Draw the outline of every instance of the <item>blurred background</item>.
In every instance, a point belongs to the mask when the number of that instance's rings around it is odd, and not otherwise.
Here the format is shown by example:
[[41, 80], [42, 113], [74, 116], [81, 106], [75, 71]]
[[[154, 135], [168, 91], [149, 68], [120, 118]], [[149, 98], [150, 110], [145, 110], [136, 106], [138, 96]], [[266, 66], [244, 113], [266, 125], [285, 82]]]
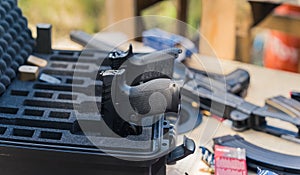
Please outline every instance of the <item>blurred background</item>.
[[[292, 72], [299, 72], [300, 68], [299, 64], [300, 32], [299, 26], [300, 12], [299, 4], [298, 0], [257, 0], [253, 1], [249, 0], [159, 0], [149, 0], [145, 1], [141, 0], [64, 0], [57, 1], [49, 0], [19, 0], [18, 3], [28, 20], [35, 37], [35, 25], [38, 23], [50, 23], [53, 27], [53, 39], [56, 44], [60, 46], [69, 39], [69, 34], [71, 30], [79, 29], [92, 34], [100, 31], [109, 25], [126, 18], [138, 15], [157, 15], [171, 17], [185, 22], [197, 30], [206, 38], [216, 52], [217, 56], [224, 59], [240, 61], [244, 62]], [[197, 45], [201, 54], [210, 54], [199, 40], [199, 36], [191, 34], [186, 35]], [[171, 31], [175, 26], [163, 26], [165, 30]], [[181, 30], [176, 32], [182, 34]]]
[[[95, 33], [100, 31], [107, 26], [108, 21], [106, 14], [108, 10], [120, 10], [118, 9], [106, 9], [105, 0], [58, 0], [60, 1], [46, 0], [41, 1], [39, 0], [19, 0], [19, 5], [29, 22], [31, 28], [35, 31], [35, 25], [38, 23], [51, 23], [53, 26], [54, 33], [54, 38], [58, 38], [68, 36], [70, 31], [76, 29], [84, 30], [89, 33]], [[158, 15], [176, 18], [176, 0], [167, 0], [156, 4], [142, 11], [142, 15]], [[188, 15], [188, 23], [195, 28], [199, 28], [201, 16], [201, 0], [189, 0]], [[123, 8], [129, 8], [128, 6]]]

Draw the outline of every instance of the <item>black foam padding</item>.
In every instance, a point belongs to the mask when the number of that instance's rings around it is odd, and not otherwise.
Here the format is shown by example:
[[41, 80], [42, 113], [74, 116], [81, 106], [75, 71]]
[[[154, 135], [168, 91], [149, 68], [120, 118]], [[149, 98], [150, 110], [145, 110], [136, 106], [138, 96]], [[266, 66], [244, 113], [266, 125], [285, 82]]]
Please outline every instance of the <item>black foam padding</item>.
[[10, 66], [12, 62], [12, 55], [8, 54], [10, 53], [9, 52], [5, 53], [2, 57], [2, 58], [5, 62], [7, 67], [11, 67]]
[[26, 61], [28, 56], [29, 56], [29, 53], [25, 50], [22, 49], [19, 54], [21, 58], [22, 58], [24, 62]]
[[[28, 28], [28, 23], [26, 17], [22, 16], [22, 12], [17, 6], [15, 0], [7, 0], [5, 1], [1, 1], [0, 6], [0, 13], [1, 17], [0, 22], [0, 47], [1, 45], [0, 53], [1, 51], [0, 58], [0, 69], [2, 73], [0, 76], [1, 82], [0, 80], [1, 87], [0, 96], [3, 92], [3, 86], [7, 87], [14, 78], [16, 78], [17, 74], [18, 67], [25, 63], [28, 56], [32, 53], [35, 43], [30, 30]], [[10, 79], [8, 82], [8, 76]]]
[[1, 93], [5, 92], [6, 89], [5, 84], [4, 86], [1, 82], [0, 85], [0, 93], [3, 94]]
[[[17, 23], [16, 22], [13, 26], [13, 27], [18, 34], [19, 36], [19, 34], [22, 30], [21, 24]], [[18, 38], [17, 37], [17, 39], [18, 39]]]
[[[15, 41], [12, 45], [12, 48], [17, 52], [18, 52], [22, 49], [21, 48], [19, 43]], [[22, 44], [23, 44], [23, 43], [22, 42]], [[26, 44], [26, 46], [27, 46], [27, 45]], [[32, 48], [31, 47], [31, 49], [32, 49]]]
[[3, 36], [4, 32], [5, 34], [5, 29], [1, 26], [0, 27], [0, 36]]
[[15, 40], [20, 46], [23, 45], [24, 45], [25, 41], [22, 37], [20, 37]]
[[1, 46], [0, 47], [0, 56], [1, 58], [3, 54], [3, 50]]
[[16, 31], [17, 30], [11, 29], [9, 29], [9, 33], [12, 37], [14, 41], [16, 39], [18, 35]]
[[15, 78], [16, 77], [16, 73], [11, 67], [7, 69], [6, 70], [5, 74], [11, 79]]
[[15, 10], [13, 12], [12, 10], [10, 14], [15, 21], [18, 20], [19, 16], [18, 12]]
[[20, 65], [19, 63], [15, 61], [15, 62], [12, 63], [11, 67], [16, 73]]
[[26, 45], [25, 44], [24, 49], [27, 53], [31, 53], [33, 50], [33, 49], [30, 45]]
[[6, 32], [9, 28], [9, 23], [8, 25], [7, 21], [3, 20], [0, 22], [0, 24], [4, 29]]
[[6, 12], [6, 13], [10, 11], [11, 7], [10, 3], [7, 1], [1, 1], [1, 5], [4, 9]]
[[13, 25], [14, 21], [13, 17], [11, 16], [6, 16], [5, 20], [7, 21], [10, 26]]
[[[0, 60], [0, 72], [4, 72], [5, 71], [7, 67], [6, 68], [6, 64], [4, 60]], [[0, 73], [0, 75], [1, 75], [1, 74]]]
[[14, 48], [13, 47], [9, 47], [11, 48], [8, 48], [7, 53], [12, 57], [10, 58], [14, 58], [16, 55], [17, 54]]
[[[5, 33], [3, 37], [6, 41], [8, 45], [8, 47], [9, 47], [13, 40], [13, 39], [10, 33]], [[8, 32], [8, 31], [7, 30], [7, 32]]]
[[16, 5], [16, 1], [15, 0], [11, 0], [7, 2], [9, 3], [11, 7], [15, 7]]
[[0, 8], [0, 14], [1, 16], [5, 16], [6, 10], [5, 12], [4, 8]]
[[284, 154], [272, 151], [269, 150], [255, 145], [248, 142], [241, 137], [237, 135], [233, 136], [229, 135], [221, 137], [217, 138], [214, 138], [214, 144], [225, 146], [240, 148], [244, 148], [246, 149], [246, 153], [247, 163], [248, 167], [254, 170], [258, 167], [271, 170], [280, 174], [293, 175], [299, 174], [300, 172], [300, 156], [296, 156]]
[[21, 28], [26, 27], [28, 23], [28, 20], [27, 22], [26, 18], [21, 17], [20, 19], [19, 17], [19, 23]]
[[10, 79], [7, 75], [3, 75], [2, 77], [1, 75], [0, 81], [3, 85], [7, 86], [11, 83]]
[[19, 16], [22, 16], [23, 15], [21, 9], [17, 7], [16, 7], [15, 11], [17, 12]]
[[16, 55], [16, 62], [20, 65], [22, 65], [24, 62], [24, 58], [23, 60], [22, 56], [18, 55], [17, 57]]
[[6, 50], [8, 46], [8, 45], [7, 41], [2, 38], [0, 40], [0, 46], [1, 46], [3, 51], [2, 56], [4, 52], [5, 50], [6, 52]]

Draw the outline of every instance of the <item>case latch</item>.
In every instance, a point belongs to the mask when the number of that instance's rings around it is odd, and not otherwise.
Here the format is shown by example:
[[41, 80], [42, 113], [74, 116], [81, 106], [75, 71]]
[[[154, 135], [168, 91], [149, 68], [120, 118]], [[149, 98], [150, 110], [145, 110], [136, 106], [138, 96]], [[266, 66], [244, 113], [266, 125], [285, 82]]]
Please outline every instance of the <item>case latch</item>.
[[168, 157], [167, 164], [172, 164], [176, 163], [176, 161], [180, 160], [186, 157], [195, 152], [195, 142], [191, 139], [190, 139], [185, 136], [184, 137], [184, 143], [181, 145], [177, 147], [171, 152], [170, 152]]

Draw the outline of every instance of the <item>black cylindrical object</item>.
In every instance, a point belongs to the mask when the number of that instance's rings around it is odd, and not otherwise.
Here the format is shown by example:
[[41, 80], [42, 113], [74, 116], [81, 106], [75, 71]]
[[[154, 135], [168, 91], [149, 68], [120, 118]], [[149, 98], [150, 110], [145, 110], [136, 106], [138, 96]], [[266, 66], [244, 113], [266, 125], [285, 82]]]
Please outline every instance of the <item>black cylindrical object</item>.
[[52, 46], [51, 35], [52, 25], [50, 24], [39, 24], [36, 26], [37, 30], [37, 36], [36, 43], [37, 41], [36, 48], [36, 52], [39, 53], [43, 53], [48, 54], [52, 52]]

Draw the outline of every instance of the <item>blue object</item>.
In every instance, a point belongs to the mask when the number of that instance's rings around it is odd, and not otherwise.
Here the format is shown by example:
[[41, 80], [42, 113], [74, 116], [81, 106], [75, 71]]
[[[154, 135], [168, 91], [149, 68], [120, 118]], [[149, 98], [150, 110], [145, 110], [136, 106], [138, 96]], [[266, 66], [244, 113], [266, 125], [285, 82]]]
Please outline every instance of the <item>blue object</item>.
[[193, 53], [197, 53], [199, 51], [198, 50], [193, 42], [189, 40], [189, 39], [182, 36], [167, 32], [163, 30], [156, 28], [155, 28], [143, 32], [142, 37], [143, 35], [143, 45], [151, 47], [157, 50], [161, 50], [173, 47], [177, 47], [181, 45], [185, 51], [182, 55], [185, 57], [183, 58], [179, 58], [180, 62], [181, 61], [186, 57], [190, 57]]
[[279, 175], [276, 173], [272, 172], [268, 170], [263, 170], [258, 167], [257, 168], [257, 175]]

